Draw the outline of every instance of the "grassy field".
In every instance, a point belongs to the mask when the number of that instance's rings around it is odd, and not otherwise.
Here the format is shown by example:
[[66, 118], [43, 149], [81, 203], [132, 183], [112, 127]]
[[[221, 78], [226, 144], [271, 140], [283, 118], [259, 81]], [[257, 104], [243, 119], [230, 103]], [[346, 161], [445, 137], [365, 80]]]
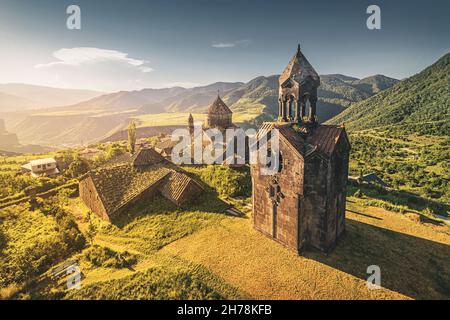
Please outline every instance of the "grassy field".
[[[377, 208], [359, 206], [351, 197], [348, 204], [346, 235], [332, 254], [326, 255], [316, 252], [310, 252], [301, 258], [257, 232], [252, 228], [250, 219], [224, 219], [220, 224], [173, 243], [163, 249], [163, 253], [171, 254], [202, 265], [206, 267], [232, 285], [244, 291], [253, 298], [268, 299], [388, 299], [425, 298], [436, 299], [448, 298], [450, 293], [449, 281], [450, 275], [450, 236], [447, 227], [419, 224], [402, 215]], [[367, 267], [375, 264], [381, 267], [383, 290], [370, 290], [366, 287]]]
[[[212, 201], [212, 193], [197, 204], [183, 213], [161, 198], [156, 199], [156, 206], [147, 203], [133, 209], [128, 216], [113, 225], [88, 216], [88, 210], [76, 198], [69, 205], [79, 224], [81, 231], [86, 232], [89, 220], [93, 221], [97, 231], [92, 243], [122, 253], [127, 252], [137, 257], [137, 262], [130, 268], [119, 268], [95, 267], [84, 258], [82, 254], [78, 255], [83, 274], [82, 289], [68, 292], [59, 292], [61, 298], [70, 299], [238, 299], [246, 298], [257, 299], [446, 299], [450, 297], [450, 232], [449, 227], [428, 222], [421, 222], [407, 212], [402, 214], [366, 205], [362, 198], [348, 197], [346, 233], [334, 252], [328, 255], [313, 251], [300, 256], [253, 230], [249, 206], [239, 206], [245, 214], [241, 217], [233, 217], [221, 213], [228, 206], [219, 200]], [[382, 273], [382, 289], [370, 290], [366, 285], [368, 265], [379, 265]], [[208, 204], [209, 210], [201, 207]], [[248, 197], [243, 203], [249, 204]]]
[[41, 154], [27, 154], [15, 156], [11, 156], [7, 157], [0, 156], [0, 173], [11, 173], [20, 170], [22, 164], [23, 164], [32, 160], [53, 157], [56, 153], [54, 152], [49, 152], [51, 153]]
[[[136, 117], [138, 127], [170, 126], [171, 125], [187, 125], [187, 120], [189, 116], [189, 113], [181, 113], [171, 113], [149, 114], [143, 115]], [[233, 113], [233, 123], [239, 123], [252, 120], [260, 114], [255, 111], [254, 113], [243, 112], [241, 113]], [[193, 113], [194, 121], [205, 122], [206, 114], [200, 113]]]
[[[335, 251], [328, 255], [312, 250], [300, 256], [254, 230], [252, 224], [249, 191], [236, 188], [248, 174], [246, 167], [236, 171], [228, 168], [206, 166], [190, 168], [189, 173], [202, 181], [206, 191], [195, 203], [180, 210], [161, 196], [142, 202], [112, 223], [98, 219], [77, 197], [64, 202], [63, 209], [75, 219], [77, 227], [86, 240], [86, 246], [67, 257], [59, 257], [57, 252], [68, 252], [66, 248], [56, 246], [62, 230], [54, 220], [40, 211], [21, 210], [28, 214], [7, 221], [8, 230], [0, 229], [8, 244], [4, 258], [15, 263], [30, 250], [36, 253], [35, 265], [42, 266], [42, 261], [37, 259], [42, 250], [54, 253], [43, 262], [77, 260], [82, 273], [81, 289], [66, 291], [64, 279], [48, 280], [56, 264], [41, 277], [47, 280], [13, 288], [3, 288], [0, 292], [2, 297], [54, 299], [448, 299], [450, 295], [450, 232], [449, 226], [426, 218], [419, 211], [407, 205], [399, 211], [398, 206], [390, 202], [390, 198], [363, 188], [357, 192], [356, 187], [350, 187], [347, 208], [346, 232]], [[367, 268], [370, 264], [381, 267], [381, 289], [371, 290], [366, 286]], [[241, 216], [233, 216], [226, 213], [231, 204], [241, 211]], [[234, 197], [217, 191], [226, 183], [226, 190], [236, 190]], [[13, 216], [18, 216], [20, 210], [14, 210]], [[221, 180], [211, 178], [222, 175]], [[17, 272], [29, 271], [24, 268]]]

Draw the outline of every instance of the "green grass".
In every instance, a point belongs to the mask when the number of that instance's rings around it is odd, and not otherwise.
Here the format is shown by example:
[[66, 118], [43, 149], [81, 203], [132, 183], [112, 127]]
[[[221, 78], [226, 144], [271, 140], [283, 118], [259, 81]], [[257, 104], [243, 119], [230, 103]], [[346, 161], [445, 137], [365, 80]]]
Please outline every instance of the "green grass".
[[378, 176], [390, 186], [396, 189], [410, 192], [445, 204], [450, 205], [450, 196], [448, 192], [450, 185], [449, 162], [450, 152], [448, 146], [450, 142], [450, 137], [424, 135], [424, 136], [400, 134], [387, 130], [383, 131], [375, 130], [350, 132], [350, 139], [352, 147], [350, 158], [350, 175], [357, 176], [361, 173], [376, 172]]
[[[228, 283], [247, 293], [252, 299], [405, 299], [409, 298], [424, 299], [447, 299], [450, 292], [446, 279], [450, 276], [450, 267], [447, 262], [450, 257], [450, 233], [448, 227], [414, 222], [404, 215], [378, 208], [360, 205], [356, 202], [357, 198], [349, 197], [347, 204], [346, 232], [335, 250], [328, 254], [311, 250], [299, 256], [253, 229], [251, 219], [228, 218], [219, 225], [204, 229], [188, 237], [179, 240], [163, 248], [160, 253], [175, 255], [192, 262], [203, 265]], [[369, 290], [366, 285], [367, 267], [374, 264], [380, 266], [382, 274], [382, 290]]]
[[17, 171], [21, 169], [21, 165], [28, 162], [32, 160], [46, 158], [54, 157], [56, 153], [54, 152], [49, 152], [51, 153], [41, 154], [27, 154], [16, 156], [8, 157], [4, 157], [0, 156], [0, 173], [12, 173]]
[[158, 300], [167, 299], [171, 300], [188, 299], [202, 300], [215, 299], [238, 299], [244, 297], [243, 293], [226, 283], [203, 267], [175, 257], [165, 256], [161, 256], [155, 257], [155, 265], [143, 271], [139, 272], [117, 279], [97, 282], [83, 286], [81, 290], [70, 291], [65, 297], [65, 299], [95, 299], [118, 300], [130, 300], [135, 299]]
[[143, 201], [119, 218], [112, 224], [106, 223], [97, 219], [99, 226], [97, 238], [117, 245], [124, 246], [142, 253], [150, 254], [170, 243], [195, 232], [200, 229], [219, 222], [224, 216], [220, 213], [228, 206], [216, 198], [214, 194], [208, 193], [203, 195], [198, 203], [191, 206], [185, 211], [177, 208], [165, 198], [159, 196], [148, 201]]
[[184, 166], [185, 170], [194, 174], [200, 178], [207, 186], [216, 191], [223, 197], [247, 197], [251, 195], [251, 184], [250, 169], [248, 165], [240, 168], [233, 168], [223, 165], [209, 165], [207, 166]]
[[[140, 202], [111, 223], [99, 219], [84, 206], [79, 198], [61, 201], [76, 220], [79, 229], [88, 240], [89, 223], [93, 224], [94, 233], [91, 244], [81, 252], [74, 252], [64, 239], [63, 228], [45, 207], [32, 212], [27, 205], [14, 207], [13, 212], [2, 211], [0, 227], [0, 268], [2, 282], [0, 296], [11, 297], [16, 290], [15, 298], [50, 299], [231, 299], [254, 298], [277, 299], [354, 299], [447, 298], [450, 291], [446, 281], [450, 273], [448, 266], [450, 235], [448, 227], [429, 220], [414, 220], [416, 214], [440, 213], [441, 207], [429, 207], [427, 202], [414, 202], [402, 191], [382, 192], [375, 188], [361, 187], [360, 197], [353, 197], [358, 189], [350, 185], [349, 190], [346, 234], [333, 253], [327, 256], [313, 251], [300, 257], [253, 229], [249, 206], [251, 188], [249, 167], [234, 169], [224, 166], [185, 166], [188, 174], [201, 181], [206, 191], [195, 203], [179, 208], [160, 196]], [[443, 160], [438, 157], [448, 141], [444, 138], [408, 136], [405, 140], [395, 136], [379, 136], [369, 130], [353, 136], [353, 171], [372, 165], [390, 181], [395, 174], [387, 174], [391, 163], [414, 163], [427, 174], [426, 168], [445, 165]], [[20, 287], [23, 280], [30, 280], [54, 266], [65, 259], [78, 261], [82, 272], [82, 290], [65, 291], [65, 279]], [[366, 269], [369, 264], [379, 264], [382, 269], [383, 289], [372, 291], [365, 286]], [[229, 207], [229, 202], [247, 215], [239, 217], [226, 216], [223, 212]], [[413, 179], [419, 171], [413, 170]], [[410, 184], [401, 187], [410, 190]]]
[[[180, 125], [187, 126], [187, 121], [189, 116], [189, 112], [175, 112], [173, 113], [147, 114], [136, 117], [138, 127], [170, 126], [175, 125]], [[255, 111], [249, 113], [245, 112], [241, 112], [233, 114], [233, 122], [238, 123], [246, 121], [250, 121], [260, 114]], [[205, 122], [206, 118], [206, 114], [202, 113], [193, 113], [194, 121]]]
[[57, 212], [52, 209], [52, 214], [46, 211], [51, 208], [47, 206], [35, 210], [31, 209], [29, 203], [21, 205], [8, 207], [0, 210], [0, 237], [3, 243], [0, 246], [0, 289], [13, 284], [19, 285], [31, 280], [36, 276], [45, 271], [54, 264], [64, 259], [78, 249], [76, 246], [82, 246], [84, 242], [76, 226], [70, 218], [63, 210]]

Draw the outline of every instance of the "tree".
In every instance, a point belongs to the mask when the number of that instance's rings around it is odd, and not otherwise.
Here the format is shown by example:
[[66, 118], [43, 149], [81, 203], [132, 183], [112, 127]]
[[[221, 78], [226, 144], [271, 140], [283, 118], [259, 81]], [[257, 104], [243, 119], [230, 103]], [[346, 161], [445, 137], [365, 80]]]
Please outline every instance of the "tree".
[[134, 154], [135, 150], [136, 138], [136, 126], [134, 122], [135, 121], [132, 121], [129, 126], [128, 129], [128, 149], [131, 154]]
[[89, 216], [89, 223], [87, 231], [87, 236], [92, 246], [93, 242], [95, 236], [97, 232], [96, 228], [92, 222], [90, 213]]
[[88, 162], [82, 159], [76, 159], [70, 164], [67, 172], [69, 176], [75, 178], [86, 173], [90, 170], [90, 167]]

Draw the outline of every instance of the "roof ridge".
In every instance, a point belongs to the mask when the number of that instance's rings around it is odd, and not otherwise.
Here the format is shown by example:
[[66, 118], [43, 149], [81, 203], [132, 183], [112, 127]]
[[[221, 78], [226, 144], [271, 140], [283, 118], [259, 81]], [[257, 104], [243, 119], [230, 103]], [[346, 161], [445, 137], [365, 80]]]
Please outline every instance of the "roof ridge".
[[211, 104], [208, 110], [208, 114], [218, 114], [216, 113], [223, 114], [232, 114], [232, 112], [231, 110], [221, 98], [220, 95], [218, 95], [214, 102]]

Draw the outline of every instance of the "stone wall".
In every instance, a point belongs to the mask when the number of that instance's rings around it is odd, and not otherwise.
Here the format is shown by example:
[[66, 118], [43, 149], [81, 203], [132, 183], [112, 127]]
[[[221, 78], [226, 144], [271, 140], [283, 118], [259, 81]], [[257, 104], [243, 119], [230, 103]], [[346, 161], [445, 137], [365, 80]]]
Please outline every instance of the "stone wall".
[[305, 179], [304, 194], [305, 192], [304, 207], [305, 217], [307, 228], [306, 240], [310, 246], [321, 249], [326, 237], [328, 219], [327, 208], [327, 185], [328, 161], [317, 156], [313, 156], [312, 158], [309, 158], [305, 164]]
[[188, 186], [183, 192], [180, 197], [177, 203], [176, 202], [177, 206], [180, 206], [193, 202], [197, 197], [200, 194], [204, 191], [198, 184], [192, 181], [191, 181]]
[[109, 219], [113, 221], [118, 218], [121, 214], [133, 207], [138, 202], [147, 200], [152, 198], [157, 194], [159, 193], [159, 189], [160, 185], [164, 182], [164, 179], [162, 179], [156, 183], [152, 185], [147, 189], [138, 195], [121, 208], [117, 211], [110, 214]]
[[282, 164], [282, 171], [273, 176], [264, 176], [260, 174], [261, 165], [252, 165], [252, 182], [253, 221], [255, 229], [281, 243], [287, 247], [300, 253], [304, 248], [311, 247], [327, 252], [333, 249], [339, 237], [345, 230], [345, 215], [346, 187], [348, 172], [349, 151], [346, 139], [340, 139], [335, 151], [330, 158], [318, 153], [313, 154], [305, 160], [287, 141], [281, 138], [280, 145]]
[[87, 175], [87, 177], [81, 180], [79, 184], [79, 195], [82, 200], [90, 210], [96, 214], [101, 218], [110, 221], [109, 217], [105, 209], [97, 192], [91, 177]]
[[[253, 215], [254, 227], [261, 232], [273, 238], [284, 245], [293, 250], [298, 251], [300, 245], [298, 240], [303, 238], [306, 225], [299, 218], [300, 204], [303, 191], [303, 163], [298, 158], [288, 144], [280, 140], [280, 150], [281, 154], [282, 170], [274, 176], [261, 175], [260, 171], [261, 167], [257, 165], [252, 166], [252, 191], [254, 212]], [[271, 193], [270, 187], [276, 194]]]

